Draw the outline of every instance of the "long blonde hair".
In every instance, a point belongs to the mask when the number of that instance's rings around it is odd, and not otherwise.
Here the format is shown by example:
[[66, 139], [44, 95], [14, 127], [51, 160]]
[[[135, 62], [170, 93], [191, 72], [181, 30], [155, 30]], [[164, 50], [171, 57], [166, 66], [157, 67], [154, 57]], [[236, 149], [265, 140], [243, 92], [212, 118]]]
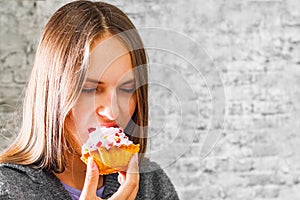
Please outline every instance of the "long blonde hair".
[[[137, 104], [136, 109], [131, 120], [125, 130], [130, 131], [132, 140], [141, 145], [140, 153], [144, 153], [146, 149], [147, 139], [148, 111], [148, 82], [147, 61], [145, 51], [139, 35], [135, 27], [126, 15], [120, 10], [114, 6], [106, 3], [85, 1], [74, 1], [63, 6], [54, 13], [47, 23], [42, 34], [36, 53], [35, 61], [33, 67], [27, 87], [23, 107], [23, 120], [21, 130], [11, 146], [6, 149], [0, 156], [0, 162], [14, 163], [52, 170], [58, 173], [64, 171], [65, 167], [66, 152], [72, 150], [66, 134], [66, 120], [70, 111], [75, 104], [81, 92], [86, 77], [88, 64], [88, 58], [93, 42], [106, 33], [116, 35], [130, 30], [130, 34], [124, 34], [120, 38], [127, 46], [130, 52], [135, 74], [135, 80], [140, 87], [136, 90]], [[142, 48], [134, 48], [137, 46]]]

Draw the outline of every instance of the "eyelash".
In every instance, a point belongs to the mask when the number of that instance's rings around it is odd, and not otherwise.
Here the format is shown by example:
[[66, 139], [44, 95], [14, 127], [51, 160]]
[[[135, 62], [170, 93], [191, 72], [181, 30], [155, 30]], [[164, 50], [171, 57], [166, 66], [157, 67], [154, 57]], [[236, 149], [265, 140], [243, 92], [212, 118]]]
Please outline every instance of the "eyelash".
[[120, 88], [120, 90], [130, 94], [134, 92], [135, 90], [135, 88], [127, 89], [126, 89], [122, 88], [124, 89]]
[[91, 93], [92, 93], [96, 91], [97, 89], [98, 88], [94, 88], [90, 89], [82, 89], [82, 93], [88, 93], [86, 94]]
[[[88, 94], [93, 93], [97, 91], [97, 88], [93, 88], [89, 89], [82, 89], [82, 93], [84, 93]], [[135, 88], [127, 89], [121, 88], [118, 90], [120, 90], [129, 94], [133, 93], [135, 90]]]

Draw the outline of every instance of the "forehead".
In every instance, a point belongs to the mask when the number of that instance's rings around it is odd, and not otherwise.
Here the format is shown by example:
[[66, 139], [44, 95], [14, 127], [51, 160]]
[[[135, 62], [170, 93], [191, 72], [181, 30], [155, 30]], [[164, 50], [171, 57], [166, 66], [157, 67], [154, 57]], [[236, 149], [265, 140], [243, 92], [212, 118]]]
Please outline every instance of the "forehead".
[[110, 36], [106, 36], [97, 41], [94, 46], [90, 54], [89, 61], [88, 73], [88, 77], [99, 80], [104, 81], [103, 79], [108, 79], [107, 82], [110, 79], [118, 79], [123, 76], [128, 77], [128, 76], [133, 77], [131, 56], [129, 52], [125, 46], [116, 36], [112, 37]]

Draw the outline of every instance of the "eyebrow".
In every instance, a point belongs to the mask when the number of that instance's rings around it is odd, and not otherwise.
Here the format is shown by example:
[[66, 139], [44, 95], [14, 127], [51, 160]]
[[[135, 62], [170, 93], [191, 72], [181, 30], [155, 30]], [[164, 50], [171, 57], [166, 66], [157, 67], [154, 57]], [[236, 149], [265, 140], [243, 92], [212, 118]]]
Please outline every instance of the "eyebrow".
[[130, 84], [135, 82], [134, 79], [134, 78], [131, 79], [122, 83], [121, 85], [125, 85]]
[[88, 78], [87, 78], [86, 82], [90, 82], [99, 84], [103, 84], [103, 82], [96, 80]]
[[[97, 80], [96, 80], [88, 78], [87, 78], [86, 82], [90, 82], [99, 84], [103, 84], [105, 83]], [[134, 83], [134, 78], [131, 79], [120, 84], [122, 85], [131, 84], [129, 83]]]

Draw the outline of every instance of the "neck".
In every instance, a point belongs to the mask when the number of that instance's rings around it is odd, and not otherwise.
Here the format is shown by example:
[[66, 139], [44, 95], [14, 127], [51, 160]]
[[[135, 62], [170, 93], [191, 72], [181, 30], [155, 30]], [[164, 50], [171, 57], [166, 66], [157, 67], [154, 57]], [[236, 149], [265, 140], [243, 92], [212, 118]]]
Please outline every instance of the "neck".
[[[65, 171], [62, 173], [56, 174], [58, 173], [54, 173], [59, 180], [65, 184], [69, 186], [77, 189], [80, 190], [83, 188], [86, 174], [86, 164], [82, 161], [78, 155], [68, 155], [68, 162], [66, 165]], [[103, 176], [99, 176], [98, 187], [99, 189], [103, 184]]]

